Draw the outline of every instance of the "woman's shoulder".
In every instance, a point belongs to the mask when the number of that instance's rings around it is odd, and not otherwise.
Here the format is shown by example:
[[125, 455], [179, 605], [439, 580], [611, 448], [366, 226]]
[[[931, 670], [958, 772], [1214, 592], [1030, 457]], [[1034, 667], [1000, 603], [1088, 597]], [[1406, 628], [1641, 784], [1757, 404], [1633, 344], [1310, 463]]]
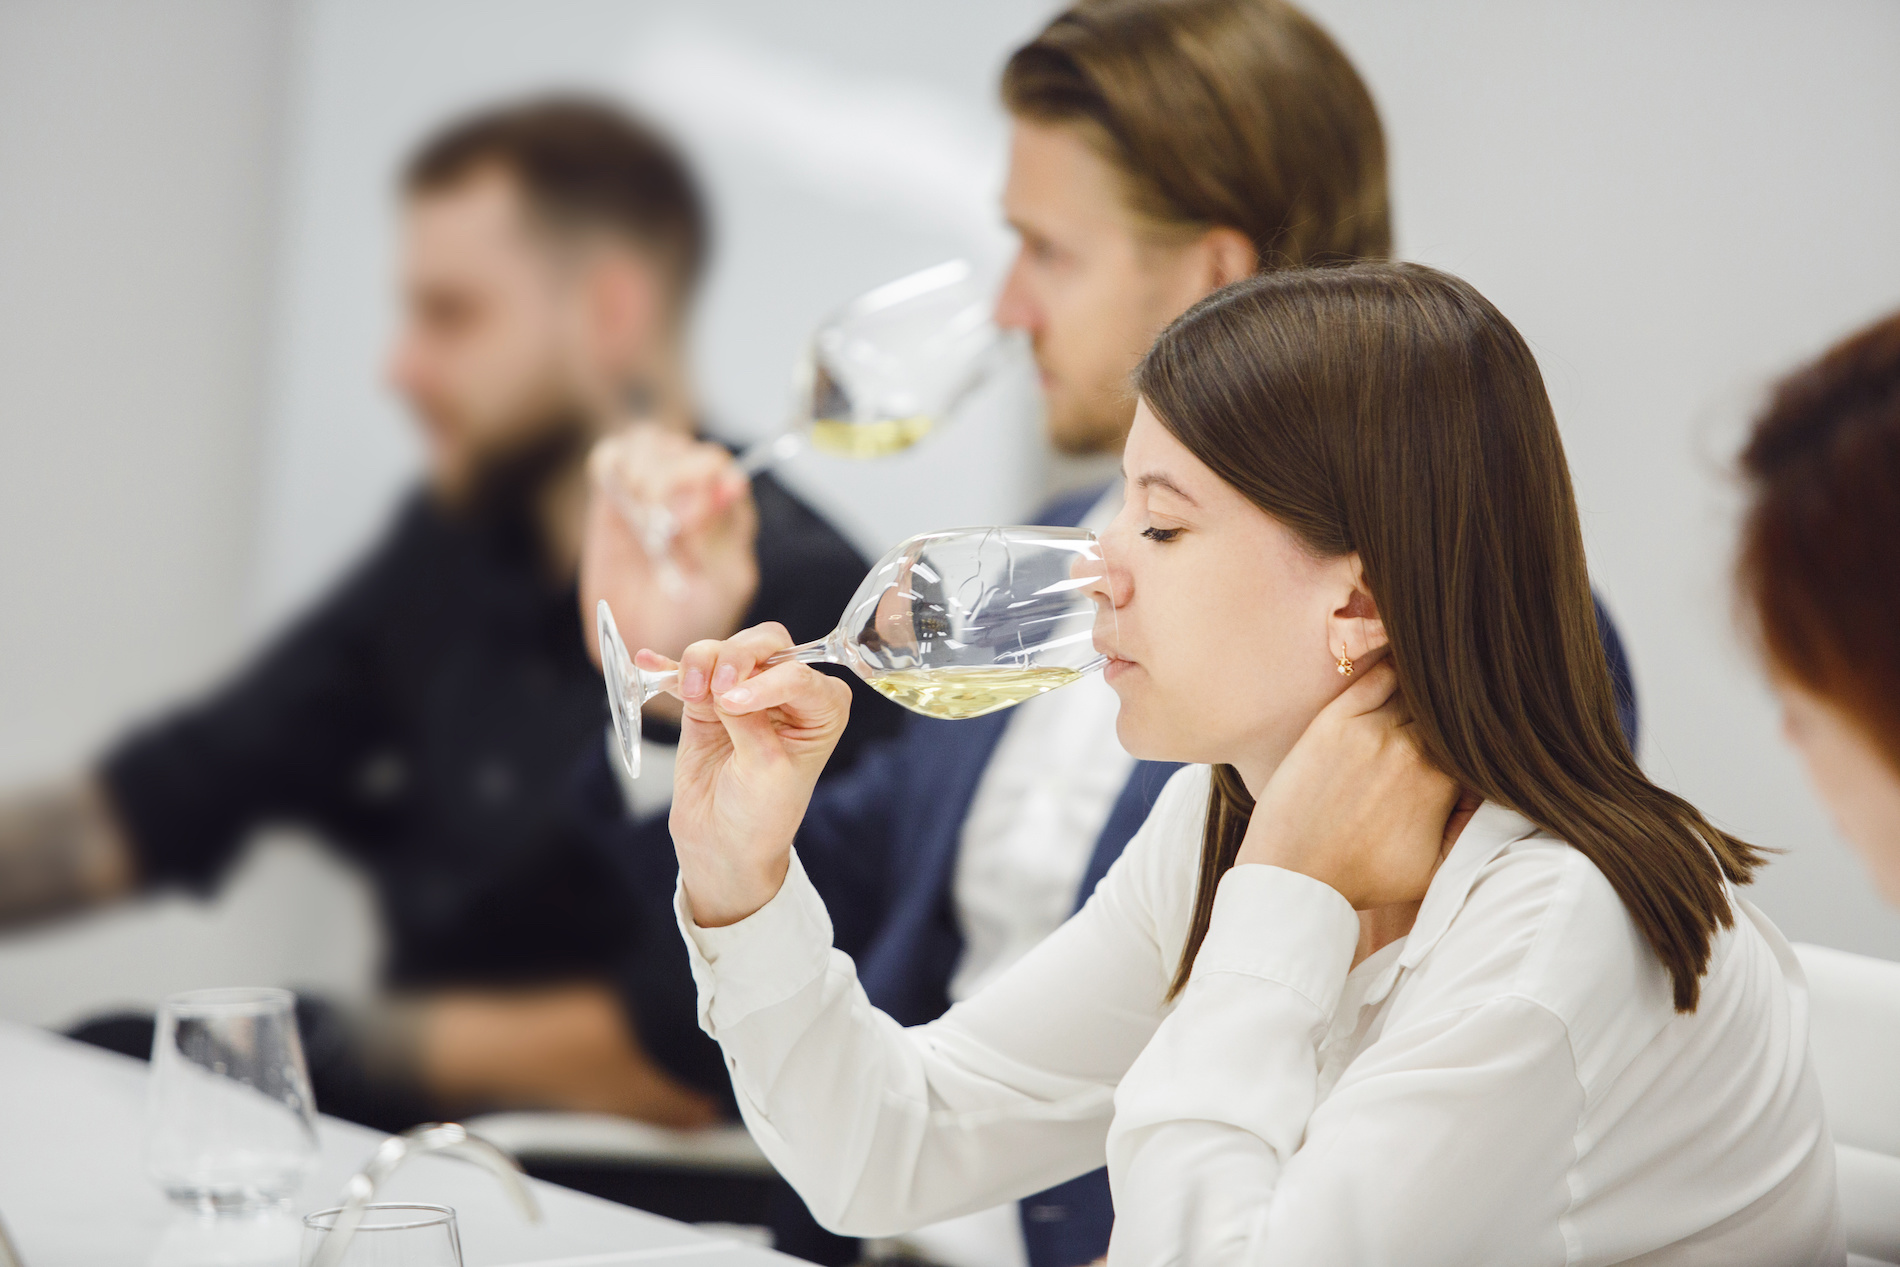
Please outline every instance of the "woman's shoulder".
[[1163, 787], [1145, 821], [1099, 885], [1094, 898], [1117, 906], [1124, 914], [1139, 920], [1164, 949], [1178, 951], [1190, 921], [1211, 781], [1211, 767], [1190, 764], [1174, 772]]
[[1405, 959], [1415, 962], [1414, 1003], [1437, 1011], [1480, 1005], [1492, 998], [1523, 998], [1553, 1013], [1569, 1029], [1574, 1047], [1640, 1045], [1675, 1016], [1671, 976], [1653, 952], [1621, 897], [1603, 873], [1581, 850], [1507, 811], [1498, 811], [1485, 824], [1491, 838], [1472, 841], [1478, 856], [1466, 859], [1464, 873], [1443, 876], [1459, 860], [1455, 848], [1440, 876], [1452, 880], [1451, 890], [1441, 892], [1437, 879], [1422, 908]]

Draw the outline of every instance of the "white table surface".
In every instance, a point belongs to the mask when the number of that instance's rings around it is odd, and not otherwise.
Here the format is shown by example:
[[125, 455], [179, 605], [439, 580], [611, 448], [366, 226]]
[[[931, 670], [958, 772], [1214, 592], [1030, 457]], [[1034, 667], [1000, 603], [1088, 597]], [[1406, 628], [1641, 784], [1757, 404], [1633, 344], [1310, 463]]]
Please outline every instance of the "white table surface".
[[[366, 1128], [326, 1117], [319, 1121], [320, 1161], [286, 1214], [258, 1219], [206, 1219], [174, 1208], [143, 1172], [145, 1064], [34, 1029], [0, 1022], [0, 1215], [28, 1267], [293, 1267], [302, 1214], [336, 1204], [336, 1194], [384, 1137]], [[672, 1267], [785, 1267], [796, 1259], [716, 1239], [689, 1226], [535, 1180], [545, 1219], [540, 1225], [525, 1224], [492, 1177], [468, 1163], [437, 1157], [413, 1159], [394, 1175], [378, 1199], [432, 1202], [456, 1208], [467, 1267]]]

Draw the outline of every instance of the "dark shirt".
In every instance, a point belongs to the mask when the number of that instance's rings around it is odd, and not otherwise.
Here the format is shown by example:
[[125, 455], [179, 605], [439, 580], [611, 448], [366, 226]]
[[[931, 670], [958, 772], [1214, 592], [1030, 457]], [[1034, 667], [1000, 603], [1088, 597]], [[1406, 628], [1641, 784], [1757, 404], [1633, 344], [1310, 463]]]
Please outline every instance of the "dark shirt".
[[[384, 540], [331, 594], [221, 690], [125, 739], [103, 762], [103, 779], [132, 840], [144, 882], [210, 888], [259, 825], [294, 824], [314, 829], [368, 869], [389, 942], [386, 981], [397, 988], [542, 982], [580, 977], [624, 980], [641, 931], [630, 926], [624, 881], [591, 849], [558, 826], [578, 761], [603, 747], [607, 715], [601, 679], [585, 655], [574, 583], [550, 578], [526, 521], [448, 517], [421, 493], [409, 498]], [[867, 568], [863, 558], [826, 523], [769, 476], [758, 478], [760, 588], [745, 623], [778, 619], [801, 642], [829, 632]], [[846, 745], [895, 730], [897, 708], [860, 688]], [[644, 828], [666, 833], [664, 815]]]

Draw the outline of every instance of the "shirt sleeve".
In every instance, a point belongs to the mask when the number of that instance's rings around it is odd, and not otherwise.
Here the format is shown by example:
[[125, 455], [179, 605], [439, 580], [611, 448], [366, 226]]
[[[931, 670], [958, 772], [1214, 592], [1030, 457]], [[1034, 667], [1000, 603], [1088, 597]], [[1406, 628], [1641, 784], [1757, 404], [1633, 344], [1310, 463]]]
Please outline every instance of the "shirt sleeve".
[[379, 705], [371, 689], [370, 639], [378, 619], [381, 560], [375, 560], [281, 636], [234, 678], [205, 698], [132, 732], [107, 753], [99, 768], [103, 784], [133, 843], [142, 882], [205, 886], [214, 883], [254, 828], [268, 821], [292, 822], [333, 831], [348, 825], [357, 771], [381, 726]]
[[869, 1005], [849, 957], [833, 949], [829, 918], [796, 856], [779, 895], [749, 918], [722, 929], [698, 928], [677, 893], [676, 910], [698, 987], [701, 1025], [721, 1044], [743, 1116], [763, 1149], [829, 1229], [849, 1235], [887, 1235], [1033, 1193], [1102, 1165], [1115, 1085], [1155, 1031], [1168, 978], [1154, 918], [1155, 849], [1139, 835], [1082, 911], [991, 985], [932, 1024], [906, 1029]]
[[1348, 1263], [1465, 1264], [1489, 1260], [1498, 1246], [1510, 1246], [1512, 1263], [1565, 1262], [1560, 1229], [1582, 1100], [1566, 1029], [1556, 1016], [1529, 1000], [1507, 995], [1450, 1015], [1401, 1019], [1353, 1061], [1321, 1105], [1321, 1042], [1334, 1020], [1358, 935], [1358, 919], [1343, 898], [1327, 885], [1276, 867], [1237, 866], [1221, 880], [1207, 937], [1181, 1001], [1122, 1081], [1108, 1147], [1118, 1215], [1109, 1258], [1113, 1264], [1275, 1265]]

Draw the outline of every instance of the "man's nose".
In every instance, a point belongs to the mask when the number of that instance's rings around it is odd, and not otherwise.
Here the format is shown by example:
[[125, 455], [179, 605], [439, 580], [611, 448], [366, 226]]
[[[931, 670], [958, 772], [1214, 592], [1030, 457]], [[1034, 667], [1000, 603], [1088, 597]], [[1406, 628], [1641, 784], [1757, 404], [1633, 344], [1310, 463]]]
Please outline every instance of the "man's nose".
[[1030, 297], [1024, 277], [1023, 254], [1020, 247], [994, 304], [993, 319], [1001, 328], [1033, 331], [1038, 323], [1036, 308]]

